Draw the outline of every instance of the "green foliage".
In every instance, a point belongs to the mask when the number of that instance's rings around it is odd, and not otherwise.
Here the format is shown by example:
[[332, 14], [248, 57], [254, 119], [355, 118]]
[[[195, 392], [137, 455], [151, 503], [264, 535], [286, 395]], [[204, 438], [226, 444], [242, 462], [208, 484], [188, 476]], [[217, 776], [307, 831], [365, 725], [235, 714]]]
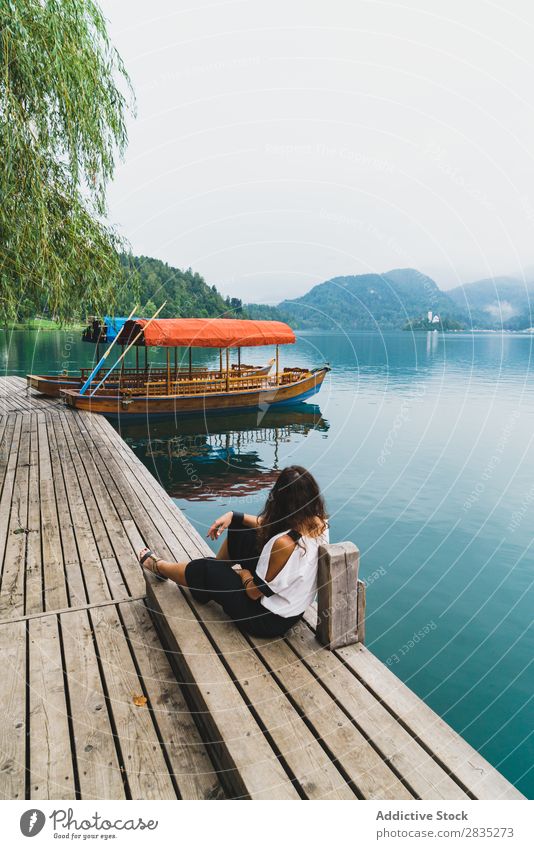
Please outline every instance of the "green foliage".
[[[0, 147], [3, 156], [0, 177], [0, 319], [5, 321], [31, 309], [67, 320], [79, 314], [81, 302], [94, 312], [109, 310], [123, 271], [118, 254], [121, 244], [115, 232], [105, 224], [105, 190], [114, 170], [114, 154], [124, 152], [127, 140], [125, 121], [129, 81], [120, 57], [109, 42], [104, 17], [93, 0], [2, 0], [0, 7]], [[126, 96], [118, 86], [125, 86]]]
[[160, 260], [143, 256], [130, 256], [122, 255], [122, 264], [130, 275], [134, 272], [138, 280], [139, 290], [137, 294], [129, 287], [122, 290], [118, 299], [118, 314], [129, 314], [135, 303], [139, 303], [144, 316], [151, 316], [163, 302], [167, 301], [165, 308], [160, 314], [161, 318], [180, 317], [239, 317], [243, 316], [241, 300], [234, 298], [223, 298], [215, 286], [209, 286], [200, 274], [189, 269], [185, 271], [175, 268]]

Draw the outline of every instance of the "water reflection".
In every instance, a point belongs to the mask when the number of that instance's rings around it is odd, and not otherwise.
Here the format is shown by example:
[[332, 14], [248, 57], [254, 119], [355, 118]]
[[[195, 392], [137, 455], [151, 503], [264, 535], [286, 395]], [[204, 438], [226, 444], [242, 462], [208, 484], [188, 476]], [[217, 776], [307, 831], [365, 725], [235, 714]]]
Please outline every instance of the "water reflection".
[[280, 469], [282, 445], [286, 450], [288, 443], [305, 438], [313, 431], [326, 434], [329, 426], [317, 405], [302, 404], [294, 407], [221, 416], [188, 418], [179, 423], [167, 420], [151, 423], [121, 423], [121, 435], [136, 454], [154, 473], [171, 496], [177, 498], [186, 498], [190, 501], [210, 501], [226, 497], [244, 497], [272, 486]]

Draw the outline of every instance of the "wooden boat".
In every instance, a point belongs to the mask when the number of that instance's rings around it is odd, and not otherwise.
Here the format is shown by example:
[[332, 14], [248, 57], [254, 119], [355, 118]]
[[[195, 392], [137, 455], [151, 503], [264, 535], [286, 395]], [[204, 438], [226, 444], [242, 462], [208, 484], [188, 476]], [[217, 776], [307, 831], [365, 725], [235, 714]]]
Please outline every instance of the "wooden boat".
[[[146, 346], [144, 363], [139, 363], [139, 348], [136, 347], [136, 367], [125, 367], [124, 363], [110, 374], [106, 381], [107, 388], [117, 388], [142, 389], [147, 381], [156, 382], [166, 379], [167, 368], [160, 365], [149, 365]], [[27, 385], [42, 394], [52, 397], [59, 397], [63, 388], [79, 391], [95, 368], [91, 367], [74, 371], [43, 375], [27, 374]], [[125, 341], [118, 339], [129, 319], [122, 317], [106, 316], [103, 320], [93, 319], [83, 332], [82, 341], [96, 344], [96, 362], [100, 362], [100, 346], [116, 340], [124, 346]], [[184, 367], [178, 363], [177, 351], [175, 346], [175, 356], [171, 371], [174, 380], [211, 379], [223, 376], [223, 359], [221, 350], [219, 360], [219, 369], [192, 366], [191, 347], [189, 347], [189, 365]], [[267, 375], [276, 361], [272, 359], [265, 365], [254, 365], [241, 363], [240, 349], [238, 349], [238, 362], [230, 365], [232, 373], [242, 376], [259, 375]], [[103, 368], [93, 375], [93, 387], [97, 384], [107, 371]]]
[[[110, 384], [107, 379], [96, 391], [83, 393], [71, 388], [62, 389], [61, 394], [67, 404], [77, 409], [100, 413], [108, 417], [147, 417], [177, 415], [193, 415], [254, 409], [267, 410], [274, 406], [295, 404], [317, 393], [330, 369], [326, 366], [312, 370], [299, 368], [279, 368], [279, 345], [295, 343], [295, 335], [289, 326], [281, 322], [228, 319], [161, 319], [148, 321], [139, 319], [126, 322], [118, 341], [124, 345], [134, 344], [146, 347], [165, 347], [167, 351], [167, 368], [164, 378], [159, 380], [147, 379], [133, 386]], [[218, 374], [174, 378], [169, 355], [170, 348], [178, 346], [215, 348], [226, 352], [226, 368]], [[230, 368], [229, 353], [231, 348], [249, 347], [276, 344], [276, 370], [273, 375], [235, 372]]]
[[[28, 386], [49, 397], [60, 397], [62, 389], [71, 389], [78, 392], [92, 371], [92, 368], [83, 368], [71, 374], [65, 372], [57, 374], [39, 375], [30, 374], [26, 376]], [[154, 382], [165, 380], [167, 372], [164, 367], [147, 367], [141, 366], [114, 370], [106, 383], [107, 387], [115, 386], [122, 389], [139, 387], [143, 388], [147, 381]], [[203, 368], [171, 368], [174, 381], [210, 379], [223, 376], [223, 371]], [[274, 363], [273, 359], [264, 365], [234, 364], [230, 366], [232, 374], [239, 374], [240, 376], [267, 375], [270, 371]], [[103, 369], [94, 376], [93, 385], [97, 384], [100, 378], [104, 376], [105, 370]]]

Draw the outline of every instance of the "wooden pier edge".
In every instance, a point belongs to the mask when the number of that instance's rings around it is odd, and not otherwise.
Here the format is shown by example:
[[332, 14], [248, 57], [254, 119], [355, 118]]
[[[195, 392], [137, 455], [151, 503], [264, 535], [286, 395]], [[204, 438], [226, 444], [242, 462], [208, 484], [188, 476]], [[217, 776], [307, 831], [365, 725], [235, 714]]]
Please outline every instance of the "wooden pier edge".
[[145, 544], [163, 558], [184, 561], [213, 554], [206, 542], [109, 422], [100, 416], [68, 410], [57, 401], [24, 392], [21, 378], [9, 377], [0, 382], [0, 547], [4, 552], [0, 589], [0, 650], [5, 661], [6, 685], [0, 693], [0, 797], [8, 799], [184, 798], [387, 800], [524, 799], [517, 789], [365, 647], [365, 584], [358, 576], [359, 554], [353, 543], [334, 543], [321, 549], [318, 602], [283, 639], [262, 640], [244, 635], [215, 604], [197, 605], [187, 591], [170, 582], [159, 582], [140, 568], [136, 553]]

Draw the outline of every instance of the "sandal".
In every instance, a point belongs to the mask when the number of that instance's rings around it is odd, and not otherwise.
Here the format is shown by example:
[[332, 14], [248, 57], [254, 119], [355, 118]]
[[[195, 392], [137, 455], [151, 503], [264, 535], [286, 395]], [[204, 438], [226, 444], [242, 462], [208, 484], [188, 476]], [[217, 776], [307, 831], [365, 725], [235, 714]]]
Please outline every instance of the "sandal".
[[[140, 554], [139, 559], [139, 563], [159, 581], [165, 581], [168, 579], [161, 575], [157, 569], [157, 565], [158, 561], [162, 559], [155, 556], [155, 554], [149, 549], [147, 549], [144, 554]], [[145, 562], [148, 558], [151, 558], [155, 561], [152, 567]]]

